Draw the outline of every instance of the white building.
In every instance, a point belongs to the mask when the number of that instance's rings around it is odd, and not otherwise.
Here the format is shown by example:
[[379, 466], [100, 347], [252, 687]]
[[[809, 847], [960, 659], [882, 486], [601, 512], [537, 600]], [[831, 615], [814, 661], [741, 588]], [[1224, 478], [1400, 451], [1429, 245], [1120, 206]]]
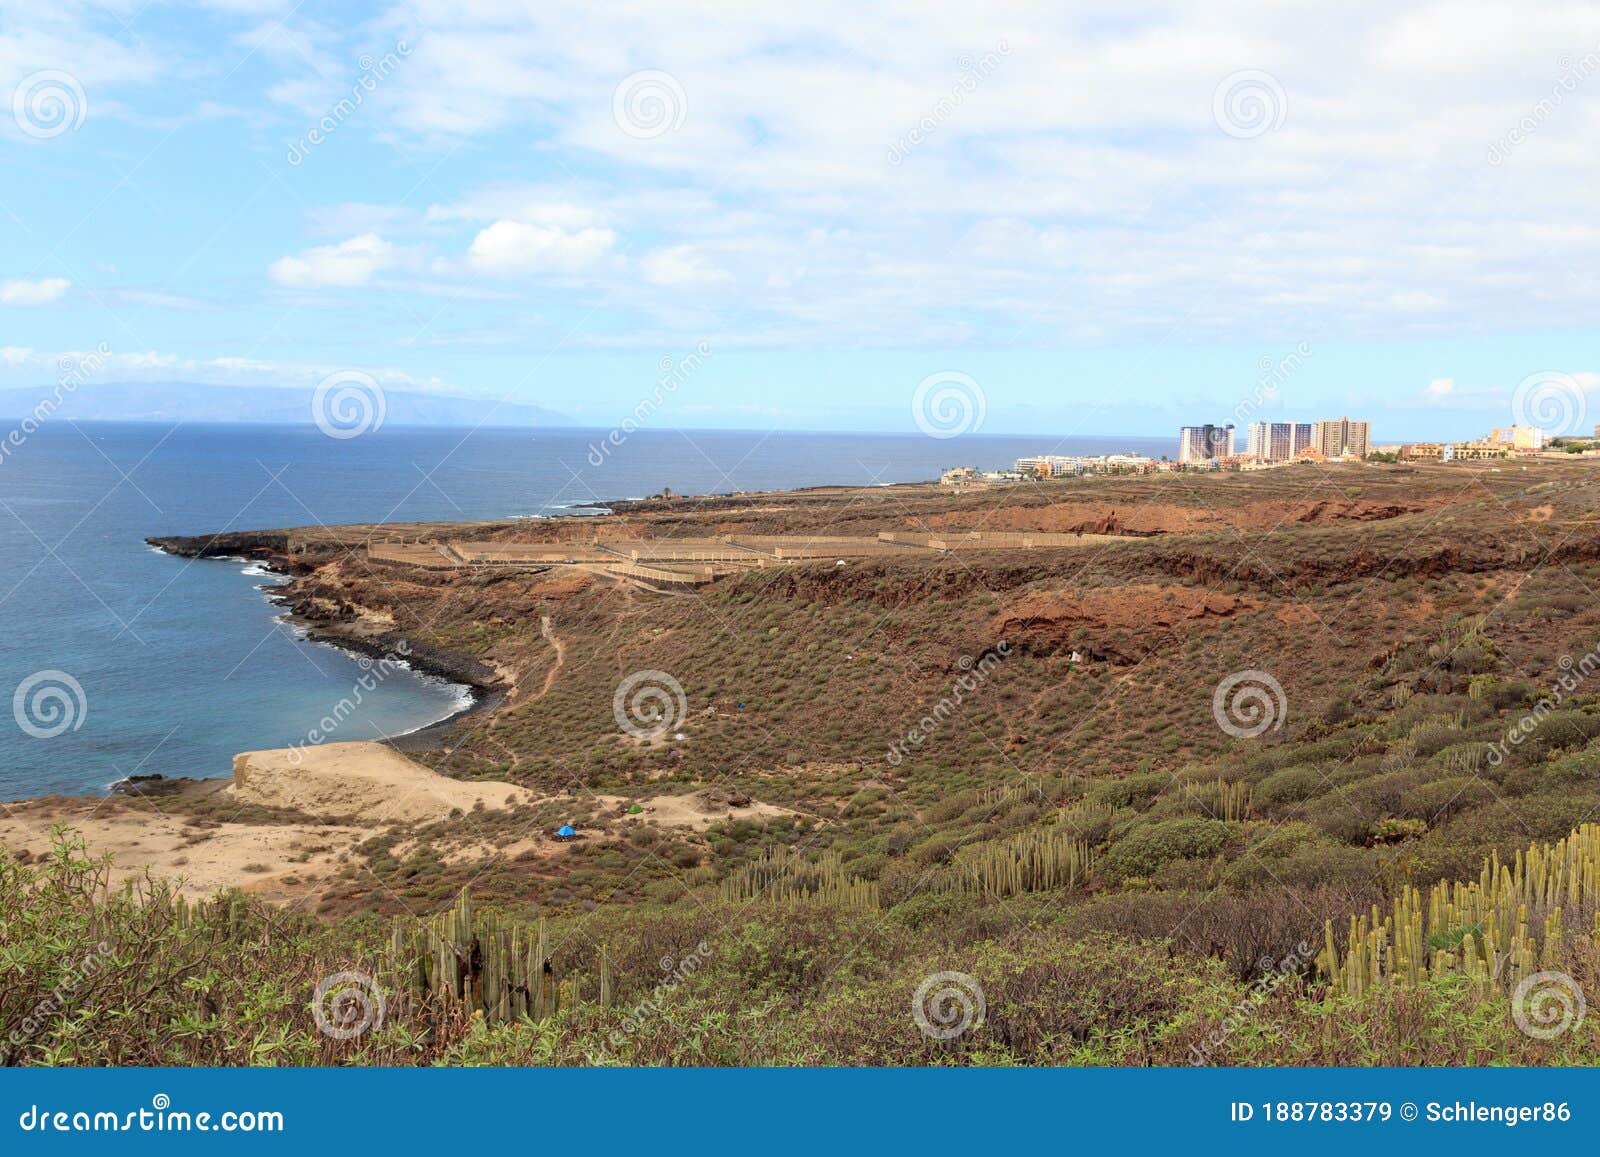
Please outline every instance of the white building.
[[1265, 461], [1281, 462], [1290, 460], [1312, 442], [1312, 425], [1308, 423], [1278, 422], [1254, 422], [1247, 427], [1246, 455]]

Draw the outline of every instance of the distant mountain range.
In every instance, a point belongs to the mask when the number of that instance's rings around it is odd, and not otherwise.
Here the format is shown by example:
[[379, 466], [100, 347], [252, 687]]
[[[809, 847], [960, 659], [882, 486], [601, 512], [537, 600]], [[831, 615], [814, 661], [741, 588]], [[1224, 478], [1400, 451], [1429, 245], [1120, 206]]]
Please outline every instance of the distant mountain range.
[[[205, 422], [312, 423], [315, 386], [283, 387], [225, 386], [186, 382], [154, 383], [88, 383], [64, 398], [57, 414], [72, 420]], [[450, 427], [495, 426], [569, 426], [577, 424], [565, 415], [534, 405], [479, 398], [433, 394], [383, 387], [384, 425], [417, 425]], [[0, 389], [0, 420], [16, 420], [33, 413], [42, 401], [53, 396], [53, 387]]]

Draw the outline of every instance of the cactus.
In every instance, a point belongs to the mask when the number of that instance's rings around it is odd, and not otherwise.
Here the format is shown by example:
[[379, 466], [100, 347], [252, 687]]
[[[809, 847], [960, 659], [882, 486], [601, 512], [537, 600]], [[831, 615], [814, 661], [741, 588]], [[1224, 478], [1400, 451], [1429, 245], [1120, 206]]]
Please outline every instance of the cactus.
[[777, 904], [798, 904], [811, 902], [870, 911], [880, 907], [878, 882], [859, 879], [845, 870], [837, 852], [825, 851], [814, 861], [806, 861], [781, 848], [769, 852], [723, 881], [722, 898], [735, 903], [767, 902]]
[[1600, 937], [1600, 825], [1585, 824], [1554, 845], [1536, 843], [1504, 865], [1495, 852], [1484, 862], [1477, 881], [1441, 881], [1431, 888], [1425, 902], [1418, 888], [1407, 886], [1394, 897], [1387, 913], [1375, 905], [1369, 913], [1351, 917], [1343, 952], [1336, 945], [1332, 922], [1326, 924], [1324, 947], [1317, 964], [1335, 992], [1358, 995], [1385, 981], [1411, 985], [1431, 976], [1464, 975], [1485, 995], [1498, 985], [1511, 986], [1559, 960], [1565, 933], [1564, 912], [1587, 924], [1583, 931]]
[[[492, 1023], [526, 1019], [541, 1020], [555, 1014], [561, 1006], [560, 992], [570, 984], [556, 977], [551, 962], [548, 931], [542, 918], [531, 928], [524, 922], [505, 920], [494, 912], [476, 913], [465, 890], [454, 907], [428, 920], [398, 919], [392, 925], [388, 967], [400, 986], [412, 991], [460, 1002]], [[601, 1000], [609, 1005], [614, 989], [608, 949], [601, 949]]]
[[980, 792], [979, 801], [993, 809], [997, 810], [1011, 803], [1021, 801], [1045, 801], [1079, 795], [1092, 780], [1074, 773], [1063, 776], [1043, 777], [1030, 776], [1021, 781], [991, 786]]
[[1083, 800], [1060, 809], [1056, 814], [1053, 821], [1058, 829], [1070, 832], [1079, 837], [1109, 823], [1117, 810], [1112, 804]]
[[1253, 789], [1249, 783], [1231, 783], [1221, 778], [1206, 782], [1184, 782], [1183, 795], [1186, 800], [1197, 806], [1211, 817], [1231, 822], [1239, 822], [1248, 818], [1253, 802]]
[[949, 870], [936, 885], [940, 890], [978, 892], [1002, 898], [1020, 893], [1076, 886], [1085, 881], [1093, 869], [1095, 856], [1089, 845], [1075, 837], [1075, 829], [1058, 827], [1055, 831], [1027, 831], [1012, 838], [968, 846], [957, 851]]

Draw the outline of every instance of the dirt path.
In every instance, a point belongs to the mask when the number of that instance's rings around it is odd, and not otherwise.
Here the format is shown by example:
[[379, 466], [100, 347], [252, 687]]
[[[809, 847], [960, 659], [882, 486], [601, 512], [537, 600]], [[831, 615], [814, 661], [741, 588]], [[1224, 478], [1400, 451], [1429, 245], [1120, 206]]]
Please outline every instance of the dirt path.
[[554, 633], [551, 615], [542, 615], [540, 625], [541, 635], [551, 644], [555, 652], [555, 663], [547, 673], [542, 687], [539, 693], [533, 697], [534, 702], [544, 698], [554, 686], [565, 663], [566, 644]]

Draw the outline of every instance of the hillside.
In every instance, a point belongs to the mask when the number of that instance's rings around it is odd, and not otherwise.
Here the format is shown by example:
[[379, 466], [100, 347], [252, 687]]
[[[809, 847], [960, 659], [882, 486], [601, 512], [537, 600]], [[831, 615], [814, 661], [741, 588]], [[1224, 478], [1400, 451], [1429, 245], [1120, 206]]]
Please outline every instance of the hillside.
[[[227, 840], [229, 825], [324, 822], [339, 845], [274, 892], [326, 960], [353, 958], [392, 978], [397, 1022], [440, 1035], [414, 1055], [377, 1039], [314, 1059], [764, 1063], [1460, 1063], [1594, 1060], [1592, 1025], [1552, 1040], [1516, 1031], [1507, 1003], [1517, 982], [1545, 966], [1587, 983], [1598, 973], [1593, 894], [1484, 877], [1483, 914], [1428, 918], [1407, 970], [1398, 966], [1411, 889], [1471, 879], [1590, 822], [1600, 801], [1600, 475], [1584, 464], [1300, 467], [1251, 475], [1090, 479], [954, 493], [931, 485], [620, 503], [608, 517], [461, 526], [301, 528], [158, 543], [179, 554], [257, 554], [294, 574], [286, 604], [302, 622], [378, 656], [395, 647], [485, 687], [486, 706], [406, 744], [411, 758], [444, 775], [526, 788], [508, 807], [462, 809], [441, 820], [370, 824], [196, 793], [111, 800], [110, 814], [190, 815], [204, 839]], [[391, 538], [537, 543], [974, 531], [1109, 535], [1074, 547], [946, 550], [753, 567], [688, 590], [653, 590], [573, 565], [411, 566], [369, 558], [368, 543]], [[906, 1010], [920, 982], [951, 972], [980, 983], [988, 1019], [949, 1039], [921, 1030]], [[462, 921], [487, 958], [457, 980], [487, 1013], [468, 1034], [432, 967], [426, 920]], [[672, 974], [667, 1003], [607, 1045], [621, 1009], [656, 992]], [[1377, 911], [1404, 926], [1374, 951], [1354, 920]], [[558, 984], [549, 996], [523, 974], [536, 941]], [[58, 799], [33, 805], [59, 818], [90, 810]], [[389, 948], [371, 918], [399, 918]]]

